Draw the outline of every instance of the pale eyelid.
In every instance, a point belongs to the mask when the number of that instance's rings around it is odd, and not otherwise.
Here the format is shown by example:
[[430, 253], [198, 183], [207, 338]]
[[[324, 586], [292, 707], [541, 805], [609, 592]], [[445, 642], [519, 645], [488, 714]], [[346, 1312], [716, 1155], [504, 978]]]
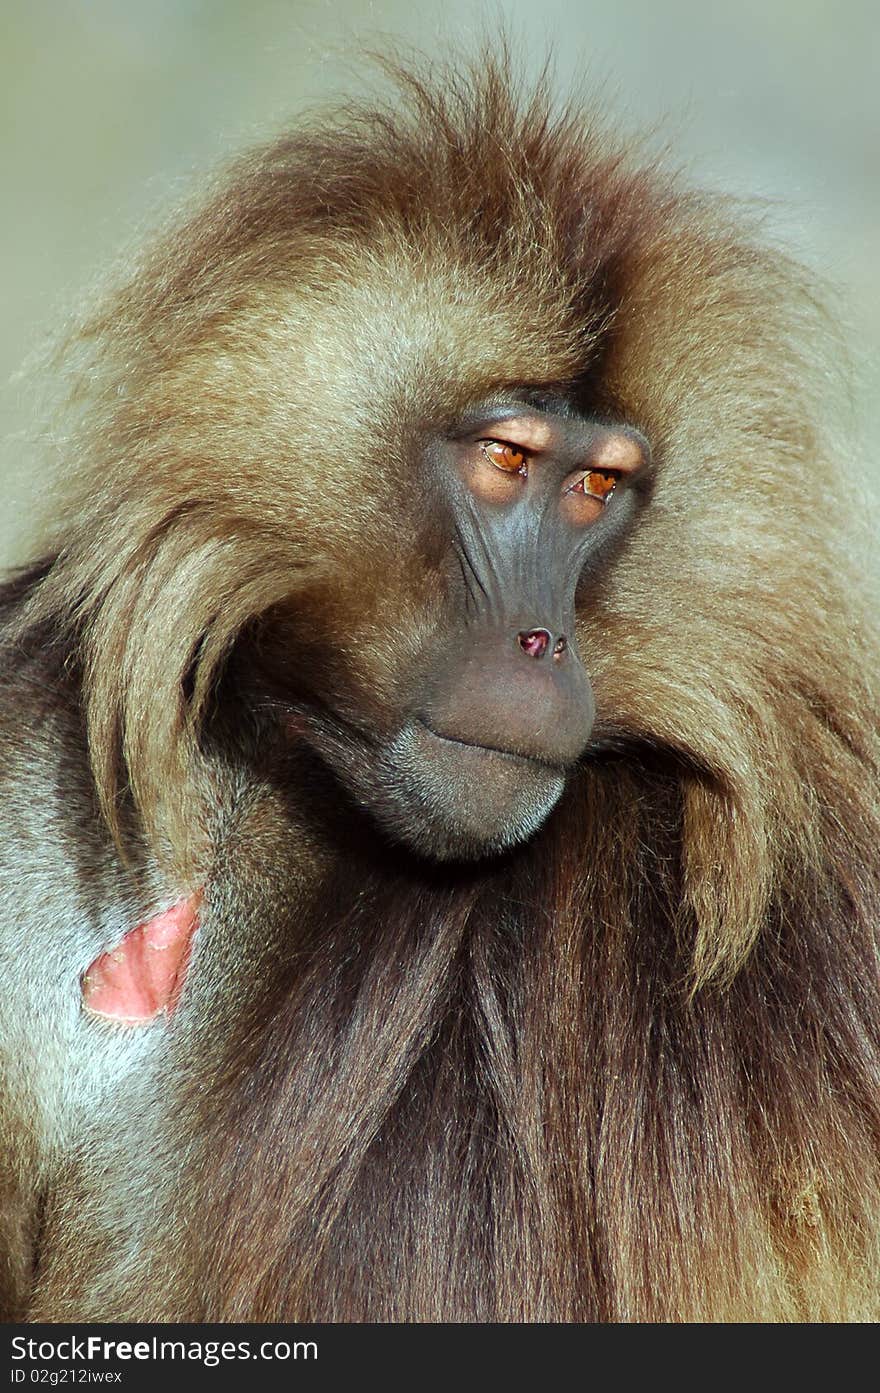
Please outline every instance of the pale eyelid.
[[485, 430], [481, 430], [479, 437], [481, 442], [490, 441], [509, 445], [527, 452], [536, 452], [548, 449], [558, 437], [552, 424], [538, 419], [524, 416], [513, 416], [500, 419], [487, 424]]

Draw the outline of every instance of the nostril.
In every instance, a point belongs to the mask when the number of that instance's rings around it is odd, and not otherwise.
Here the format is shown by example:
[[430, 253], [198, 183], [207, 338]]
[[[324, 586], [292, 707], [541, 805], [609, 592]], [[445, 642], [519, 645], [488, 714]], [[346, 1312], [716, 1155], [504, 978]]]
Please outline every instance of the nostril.
[[542, 658], [552, 642], [552, 635], [548, 630], [541, 628], [527, 631], [522, 631], [517, 635], [520, 646], [527, 655], [536, 659]]

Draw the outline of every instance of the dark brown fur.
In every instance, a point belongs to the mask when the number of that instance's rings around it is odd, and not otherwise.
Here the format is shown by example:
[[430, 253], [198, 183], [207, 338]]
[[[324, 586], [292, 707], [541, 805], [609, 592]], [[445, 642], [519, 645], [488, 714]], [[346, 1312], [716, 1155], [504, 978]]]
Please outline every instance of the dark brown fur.
[[[79, 334], [72, 502], [46, 552], [50, 562], [7, 589], [2, 722], [5, 1009], [7, 1313], [39, 1319], [598, 1320], [876, 1319], [880, 1312], [880, 982], [876, 941], [880, 892], [876, 637], [846, 539], [848, 468], [817, 397], [824, 326], [807, 278], [726, 207], [694, 193], [579, 113], [554, 116], [543, 91], [521, 110], [505, 65], [404, 83], [403, 114], [364, 108], [296, 133], [241, 161], [207, 204], [152, 252]], [[400, 520], [419, 516], [417, 444], [430, 423], [453, 421], [474, 396], [520, 383], [570, 391], [595, 414], [622, 414], [650, 438], [658, 461], [651, 501], [612, 563], [581, 592], [578, 626], [599, 703], [595, 744], [550, 819], [526, 847], [473, 865], [433, 867], [385, 843], [310, 755], [280, 738], [267, 675], [289, 666], [381, 731], [431, 606], [438, 569]], [[173, 1020], [133, 1034], [87, 1022], [79, 1013], [78, 975], [115, 937], [182, 891], [205, 886], [205, 916], [184, 1002]]]

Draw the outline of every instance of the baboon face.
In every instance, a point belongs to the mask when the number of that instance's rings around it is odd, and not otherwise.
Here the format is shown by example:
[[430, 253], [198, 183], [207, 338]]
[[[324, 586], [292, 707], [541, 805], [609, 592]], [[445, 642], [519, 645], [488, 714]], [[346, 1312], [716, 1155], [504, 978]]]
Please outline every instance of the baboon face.
[[[588, 745], [595, 715], [594, 693], [575, 629], [575, 593], [584, 571], [597, 569], [634, 519], [649, 458], [647, 442], [631, 426], [588, 419], [560, 396], [523, 389], [474, 402], [450, 424], [423, 432], [395, 509], [386, 515], [387, 545], [376, 547], [383, 509], [376, 509], [366, 528], [373, 544], [357, 549], [347, 524], [348, 562], [339, 554], [335, 594], [314, 596], [289, 617], [274, 682], [287, 687], [287, 731], [310, 744], [355, 799], [393, 836], [421, 853], [438, 858], [478, 857], [507, 848], [534, 833], [555, 805], [571, 770]], [[297, 670], [296, 652], [309, 657]]]

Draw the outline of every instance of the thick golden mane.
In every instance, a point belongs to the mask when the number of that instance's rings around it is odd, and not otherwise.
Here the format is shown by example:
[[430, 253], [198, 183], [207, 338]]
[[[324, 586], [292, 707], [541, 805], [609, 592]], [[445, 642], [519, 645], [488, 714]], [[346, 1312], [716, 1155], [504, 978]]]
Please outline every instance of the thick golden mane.
[[[685, 899], [697, 922], [696, 979], [736, 968], [758, 932], [770, 895], [803, 856], [825, 863], [816, 806], [846, 804], [867, 851], [877, 827], [874, 676], [856, 580], [849, 575], [839, 533], [841, 464], [830, 458], [814, 405], [816, 370], [809, 362], [818, 314], [798, 271], [714, 202], [684, 191], [609, 138], [593, 115], [554, 114], [546, 91], [518, 106], [509, 74], [490, 64], [477, 73], [449, 74], [437, 89], [403, 77], [403, 110], [368, 106], [286, 137], [238, 162], [210, 200], [164, 240], [80, 332], [78, 496], [51, 551], [58, 556], [27, 617], [74, 616], [87, 683], [90, 739], [98, 790], [112, 827], [120, 784], [129, 783], [144, 823], [185, 868], [198, 858], [192, 779], [204, 706], [241, 631], [321, 574], [321, 485], [333, 472], [333, 430], [363, 430], [396, 459], [427, 408], [404, 384], [425, 382], [451, 413], [474, 384], [576, 382], [600, 407], [623, 406], [660, 447], [652, 526], [634, 539], [612, 580], [584, 598], [581, 617], [608, 735], [666, 746], [682, 758], [685, 799]], [[280, 397], [277, 364], [288, 359], [295, 388]], [[315, 422], [308, 403], [318, 389], [331, 414]]]

